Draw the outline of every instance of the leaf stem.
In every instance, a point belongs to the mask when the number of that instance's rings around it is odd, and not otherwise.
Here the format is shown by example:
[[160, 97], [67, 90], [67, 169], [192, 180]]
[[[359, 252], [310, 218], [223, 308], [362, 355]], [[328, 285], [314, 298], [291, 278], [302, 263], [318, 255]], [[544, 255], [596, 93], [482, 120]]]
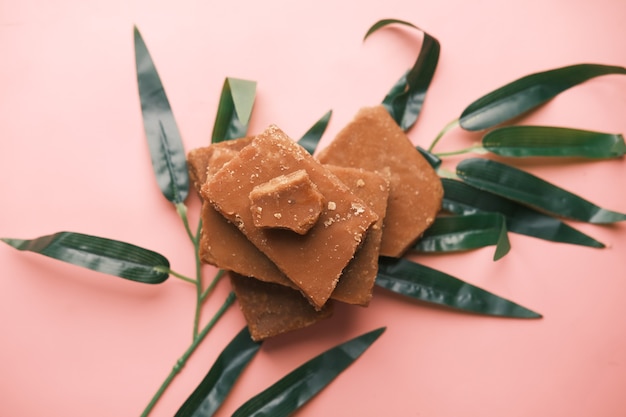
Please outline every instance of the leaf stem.
[[479, 144], [477, 144], [473, 145], [473, 146], [455, 151], [438, 153], [435, 153], [436, 156], [441, 158], [444, 157], [451, 156], [460, 155], [468, 153], [475, 153], [482, 154], [487, 153], [487, 152], [483, 146]]
[[164, 273], [171, 275], [186, 282], [187, 282], [191, 283], [195, 285], [197, 281], [193, 279], [177, 272], [172, 270], [171, 269], [164, 266], [156, 266], [152, 269], [157, 272]]
[[213, 280], [201, 295], [201, 301], [204, 301], [211, 293], [223, 275], [224, 275], [225, 271], [220, 269], [216, 274]]
[[200, 237], [202, 226], [202, 220], [200, 220], [197, 228], [197, 232], [194, 238], [191, 239], [194, 245], [194, 250], [196, 274], [196, 305], [194, 315], [193, 337], [195, 338], [198, 334], [200, 319], [201, 311], [201, 307], [203, 302], [202, 293], [203, 292], [202, 285], [202, 276], [200, 252]]
[[223, 304], [210, 321], [194, 339], [192, 343], [177, 361], [167, 377], [163, 382], [155, 394], [142, 413], [140, 417], [147, 417], [155, 406], [158, 401], [179, 372], [182, 370], [189, 358], [221, 317], [225, 312], [233, 303], [235, 299], [234, 293], [230, 292]]
[[459, 126], [459, 119], [457, 118], [448, 123], [438, 134], [433, 141], [428, 149], [428, 151], [432, 153], [434, 148], [436, 145], [445, 134], [452, 129], [458, 126]]
[[186, 231], [190, 239], [194, 244], [195, 246], [196, 238], [193, 234], [190, 228], [187, 213], [187, 206], [182, 202], [178, 203], [175, 203], [176, 210], [178, 214], [182, 220]]

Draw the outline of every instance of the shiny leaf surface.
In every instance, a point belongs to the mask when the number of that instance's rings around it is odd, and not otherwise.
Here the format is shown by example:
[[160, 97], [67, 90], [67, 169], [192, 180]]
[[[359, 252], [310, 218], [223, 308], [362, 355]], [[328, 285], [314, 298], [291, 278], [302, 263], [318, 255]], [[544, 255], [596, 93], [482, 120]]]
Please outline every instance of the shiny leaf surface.
[[330, 110], [322, 116], [303, 136], [298, 142], [302, 146], [311, 154], [314, 153], [323, 134], [325, 132], [329, 122], [332, 115], [332, 110]]
[[418, 146], [416, 148], [420, 153], [435, 170], [436, 170], [441, 166], [442, 162], [441, 158], [440, 158], [436, 155], [433, 153]]
[[256, 82], [252, 81], [234, 78], [226, 78], [223, 85], [212, 135], [212, 143], [215, 143], [227, 140], [240, 138], [246, 136], [248, 129], [249, 120], [251, 115], [256, 95]]
[[532, 157], [536, 156], [553, 157], [611, 158], [623, 156], [626, 152], [626, 145], [622, 135], [575, 129], [543, 126], [509, 126], [495, 129], [487, 133], [482, 140], [483, 147], [494, 154], [509, 157]]
[[604, 244], [573, 228], [560, 220], [515, 202], [485, 191], [480, 190], [460, 181], [443, 178], [442, 182], [444, 189], [444, 196], [442, 204], [443, 209], [456, 214], [470, 214], [478, 212], [490, 212], [501, 213], [506, 217], [507, 227], [509, 231], [550, 241], [599, 248], [603, 248]]
[[177, 412], [174, 417], [210, 417], [217, 411], [229, 393], [242, 372], [247, 365], [254, 357], [260, 348], [261, 344], [253, 341], [247, 327], [244, 327], [224, 349], [213, 364], [209, 372]]
[[385, 97], [382, 103], [401, 128], [406, 131], [414, 125], [421, 111], [429, 87], [437, 66], [441, 48], [438, 40], [416, 26], [406, 21], [395, 19], [384, 19], [377, 22], [367, 31], [364, 40], [379, 29], [391, 24], [399, 24], [408, 26], [423, 32], [423, 39], [420, 52], [412, 68], [400, 78]]
[[130, 244], [114, 240], [83, 234], [68, 232], [61, 232], [50, 235], [44, 236], [29, 240], [4, 238], [0, 239], [9, 245], [21, 251], [29, 251], [89, 269], [143, 283], [155, 284], [165, 281], [168, 277], [169, 261], [163, 256], [155, 252]]
[[413, 249], [422, 252], [449, 252], [469, 250], [487, 246], [496, 245], [494, 260], [498, 260], [508, 253], [510, 249], [510, 244], [507, 233], [505, 217], [498, 213], [475, 213], [475, 214], [452, 216], [441, 216], [436, 218], [434, 223], [426, 230]]
[[502, 163], [482, 158], [471, 158], [460, 162], [457, 166], [457, 175], [465, 182], [475, 187], [556, 215], [591, 223], [612, 223], [626, 220], [626, 214], [614, 212], [600, 207], [574, 194], [522, 170]]
[[189, 190], [189, 180], [187, 168], [186, 156], [181, 137], [167, 97], [159, 76], [145, 43], [139, 31], [135, 27], [134, 38], [136, 63], [138, 86], [142, 112], [144, 128], [149, 147], [153, 168], [159, 187], [166, 199], [174, 203], [182, 203], [187, 197]]
[[380, 328], [350, 340], [331, 349], [310, 360], [293, 371], [262, 392], [244, 403], [231, 417], [259, 417], [263, 416], [282, 417], [289, 416], [324, 388], [371, 346], [386, 329]]
[[517, 304], [442, 272], [416, 263], [403, 258], [380, 258], [379, 263], [379, 270], [376, 280], [376, 284], [396, 293], [422, 301], [433, 303], [468, 312], [494, 316], [517, 318], [541, 318], [541, 315]]
[[490, 128], [521, 115], [539, 106], [564, 91], [594, 77], [611, 74], [626, 74], [626, 67], [591, 64], [579, 64], [536, 73], [523, 77], [493, 91], [475, 101], [464, 110], [460, 117], [460, 126], [466, 130], [475, 131]]

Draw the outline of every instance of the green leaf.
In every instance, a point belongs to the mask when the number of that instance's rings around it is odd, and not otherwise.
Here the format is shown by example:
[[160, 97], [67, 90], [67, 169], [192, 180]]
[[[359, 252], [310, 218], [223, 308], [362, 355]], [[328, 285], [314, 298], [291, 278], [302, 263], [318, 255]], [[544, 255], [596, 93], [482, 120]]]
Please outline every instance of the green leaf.
[[149, 147], [153, 168], [158, 185], [166, 199], [174, 203], [182, 203], [187, 197], [189, 190], [189, 181], [185, 151], [182, 142], [168, 99], [155, 66], [141, 35], [135, 26], [134, 37], [136, 62], [138, 86], [143, 117], [144, 128]]
[[541, 315], [517, 304], [437, 270], [415, 263], [403, 258], [380, 258], [379, 263], [379, 269], [376, 281], [377, 285], [399, 294], [419, 300], [437, 304], [464, 311], [487, 315], [517, 318], [541, 318]]
[[509, 126], [495, 129], [487, 133], [482, 140], [483, 147], [492, 153], [507, 157], [532, 157], [536, 156], [555, 157], [611, 158], [620, 157], [626, 153], [626, 144], [622, 135], [575, 129], [543, 126]]
[[358, 358], [383, 332], [386, 328], [380, 328], [350, 340], [327, 351], [308, 361], [278, 381], [270, 387], [249, 400], [236, 410], [232, 417], [259, 417], [263, 416], [282, 417], [288, 416], [307, 402], [325, 387]]
[[505, 217], [498, 213], [475, 213], [475, 214], [452, 216], [440, 216], [436, 218], [434, 223], [426, 230], [413, 249], [422, 252], [448, 252], [469, 250], [492, 245], [496, 245], [494, 260], [498, 260], [510, 251], [510, 243], [508, 237]]
[[471, 158], [461, 161], [457, 166], [457, 175], [465, 182], [475, 187], [556, 215], [587, 222], [600, 224], [617, 222], [626, 220], [626, 215], [601, 208], [586, 200], [557, 186], [524, 171], [502, 163], [482, 158]]
[[262, 344], [253, 341], [247, 327], [244, 327], [220, 354], [205, 377], [176, 413], [174, 417], [210, 417], [218, 410], [229, 393], [245, 367], [254, 357]]
[[490, 128], [521, 115], [539, 106], [564, 91], [594, 77], [611, 74], [626, 74], [626, 67], [591, 64], [578, 64], [533, 74], [523, 77], [493, 91], [475, 101], [464, 110], [460, 117], [460, 126], [466, 130], [475, 131]]
[[248, 126], [254, 103], [256, 94], [256, 82], [252, 81], [234, 78], [226, 78], [223, 85], [212, 135], [212, 143], [215, 143], [227, 140], [241, 138], [247, 135]]
[[431, 166], [432, 168], [436, 170], [441, 166], [442, 162], [441, 158], [440, 158], [436, 155], [435, 154], [424, 149], [419, 146], [415, 147]]
[[157, 253], [131, 244], [94, 236], [69, 232], [60, 232], [51, 235], [43, 236], [30, 240], [4, 238], [0, 240], [21, 251], [29, 251], [50, 257], [55, 259], [103, 273], [116, 276], [143, 283], [155, 284], [163, 282], [168, 278], [169, 262], [165, 257]]
[[441, 48], [438, 40], [416, 26], [406, 21], [395, 19], [384, 19], [377, 22], [367, 31], [364, 40], [381, 28], [391, 24], [399, 24], [408, 26], [423, 32], [423, 39], [420, 52], [412, 68], [401, 77], [391, 89], [384, 99], [382, 103], [401, 128], [406, 131], [414, 125], [421, 111], [429, 87], [437, 66]]
[[302, 146], [311, 154], [314, 153], [322, 136], [326, 129], [330, 120], [332, 114], [332, 110], [330, 110], [322, 116], [303, 136], [298, 142]]
[[508, 231], [550, 241], [599, 248], [606, 247], [602, 243], [573, 228], [560, 220], [489, 192], [483, 191], [457, 180], [442, 178], [442, 183], [444, 187], [444, 196], [442, 204], [443, 209], [456, 214], [470, 214], [480, 212], [489, 212], [502, 213], [506, 218]]

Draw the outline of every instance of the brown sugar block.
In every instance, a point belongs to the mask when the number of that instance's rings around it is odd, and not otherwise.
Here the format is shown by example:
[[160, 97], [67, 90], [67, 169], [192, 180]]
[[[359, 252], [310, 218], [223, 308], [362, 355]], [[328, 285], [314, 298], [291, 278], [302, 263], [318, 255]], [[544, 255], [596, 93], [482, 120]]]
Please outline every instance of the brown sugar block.
[[321, 163], [360, 168], [381, 173], [389, 173], [390, 192], [384, 225], [381, 247], [381, 255], [397, 257], [402, 255], [426, 229], [431, 225], [440, 209], [443, 196], [443, 189], [440, 179], [435, 171], [414, 147], [406, 135], [391, 117], [383, 106], [361, 109], [352, 121], [342, 129], [328, 146], [319, 153], [318, 158]]
[[276, 266], [273, 262], [248, 240], [246, 236], [234, 225], [227, 220], [208, 202], [204, 202], [202, 206], [202, 218], [203, 226], [200, 243], [200, 256], [202, 261], [223, 269], [230, 270], [249, 277], [253, 277], [266, 282], [275, 283], [293, 288], [297, 288]]
[[291, 331], [309, 326], [332, 315], [333, 307], [331, 302], [326, 303], [324, 307], [318, 311], [296, 290], [276, 284], [262, 282], [255, 279], [230, 272], [231, 283], [240, 307], [246, 321], [253, 340], [258, 341]]
[[311, 227], [316, 223], [322, 210], [324, 199], [322, 194], [317, 190], [317, 186], [310, 180], [306, 170], [299, 170], [289, 174], [276, 177], [265, 183], [255, 186], [249, 194], [251, 212], [255, 227], [279, 228], [291, 230], [299, 234], [306, 234]]
[[[294, 284], [261, 252], [242, 234], [240, 230], [226, 219], [208, 202], [203, 202], [201, 211], [202, 227], [199, 252], [202, 261], [222, 269], [231, 270], [246, 276], [254, 277], [267, 282], [271, 282], [296, 288]], [[252, 138], [243, 138], [213, 144], [207, 147], [199, 148], [202, 153], [197, 153], [192, 150], [189, 154], [202, 155], [202, 159], [196, 158], [189, 162], [189, 166], [193, 166], [196, 172], [202, 173], [202, 184], [227, 162], [237, 155], [238, 151], [251, 142]]]
[[206, 180], [207, 176], [207, 167], [218, 167], [217, 170], [226, 162], [231, 159], [241, 149], [252, 141], [252, 136], [243, 138], [220, 142], [204, 147], [197, 148], [190, 151], [187, 155], [188, 170], [189, 172], [191, 183], [198, 192]]
[[361, 169], [332, 166], [326, 166], [376, 213], [380, 217], [369, 230], [362, 245], [357, 251], [354, 257], [344, 270], [334, 291], [331, 298], [342, 302], [364, 306], [368, 305], [372, 297], [375, 280], [378, 270], [378, 260], [381, 240], [383, 231], [382, 227], [386, 212], [387, 200], [389, 193], [389, 185], [387, 180], [379, 174]]
[[[218, 211], [238, 227], [254, 245], [262, 251], [301, 291], [317, 309], [321, 308], [331, 295], [343, 269], [352, 258], [370, 225], [378, 219], [376, 214], [327, 169], [320, 164], [303, 148], [292, 140], [276, 126], [271, 126], [260, 134], [233, 159], [216, 172], [202, 187], [202, 196], [216, 207]], [[262, 184], [277, 176], [287, 174], [301, 169], [305, 170], [328, 204], [320, 215], [318, 222], [304, 235], [276, 229], [263, 229], [255, 227], [249, 207], [249, 192], [257, 185]]]

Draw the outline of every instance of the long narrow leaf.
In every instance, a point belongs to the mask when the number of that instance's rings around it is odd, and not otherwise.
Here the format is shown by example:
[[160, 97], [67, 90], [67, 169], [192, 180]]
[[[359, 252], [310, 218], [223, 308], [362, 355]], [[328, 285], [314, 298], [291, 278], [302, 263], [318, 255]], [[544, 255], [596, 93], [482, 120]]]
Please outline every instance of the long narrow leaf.
[[487, 133], [482, 140], [482, 147], [495, 154], [508, 157], [532, 157], [536, 156], [549, 157], [615, 158], [623, 156], [626, 152], [626, 144], [622, 135], [567, 128], [543, 126], [508, 126], [495, 129]]
[[465, 182], [475, 187], [556, 215], [591, 223], [612, 223], [626, 220], [626, 214], [619, 213], [602, 208], [572, 193], [524, 171], [502, 163], [482, 158], [472, 158], [461, 161], [457, 166], [457, 175]]
[[323, 134], [326, 130], [332, 115], [332, 110], [330, 110], [322, 116], [303, 136], [298, 142], [302, 146], [311, 154], [314, 153]]
[[124, 242], [83, 234], [68, 232], [61, 232], [50, 235], [44, 236], [29, 240], [4, 238], [0, 240], [21, 251], [29, 251], [89, 269], [143, 283], [155, 284], [163, 282], [168, 278], [169, 262], [165, 257], [155, 252]]
[[245, 367], [254, 357], [262, 344], [252, 341], [248, 328], [244, 327], [220, 354], [205, 377], [176, 413], [174, 417], [210, 417], [218, 410], [229, 393]]
[[379, 263], [379, 269], [376, 281], [377, 285], [402, 295], [419, 300], [437, 304], [464, 311], [487, 315], [517, 318], [541, 318], [541, 315], [517, 304], [437, 270], [415, 263], [403, 258], [380, 258]]
[[510, 251], [510, 243], [508, 237], [505, 217], [498, 213], [477, 213], [469, 215], [443, 216], [436, 218], [434, 223], [426, 230], [413, 249], [422, 252], [449, 252], [469, 250], [493, 245], [497, 246], [493, 260], [498, 260]]
[[429, 87], [437, 66], [441, 48], [438, 40], [416, 26], [406, 21], [395, 19], [384, 19], [377, 22], [367, 31], [364, 40], [381, 28], [391, 24], [399, 24], [409, 26], [423, 32], [423, 39], [420, 52], [412, 68], [400, 78], [385, 97], [382, 103], [401, 128], [406, 131], [414, 125], [421, 111]]
[[164, 89], [155, 66], [142, 37], [135, 26], [134, 33], [135, 50], [138, 86], [143, 117], [144, 128], [149, 147], [153, 168], [158, 185], [166, 199], [176, 204], [181, 203], [186, 199], [189, 191], [189, 180], [185, 152], [177, 125]]
[[369, 348], [378, 338], [384, 332], [385, 328], [380, 328], [350, 340], [327, 351], [310, 360], [293, 371], [259, 394], [252, 398], [235, 411], [232, 417], [259, 417], [263, 416], [282, 417], [288, 416], [307, 402], [331, 382]]
[[244, 137], [247, 134], [249, 121], [254, 103], [256, 94], [256, 82], [252, 81], [234, 78], [226, 78], [223, 85], [212, 135], [212, 143]]
[[521, 115], [539, 106], [564, 91], [594, 77], [611, 74], [626, 74], [626, 67], [613, 66], [593, 64], [579, 64], [527, 75], [491, 92], [475, 101], [464, 110], [460, 117], [460, 126], [466, 130], [475, 131], [490, 128]]
[[443, 209], [456, 214], [470, 214], [478, 212], [489, 212], [502, 213], [506, 218], [508, 231], [550, 241], [599, 248], [606, 247], [602, 243], [575, 229], [560, 220], [515, 202], [496, 195], [476, 188], [457, 180], [443, 178], [442, 183], [444, 187], [444, 196], [442, 204]]

